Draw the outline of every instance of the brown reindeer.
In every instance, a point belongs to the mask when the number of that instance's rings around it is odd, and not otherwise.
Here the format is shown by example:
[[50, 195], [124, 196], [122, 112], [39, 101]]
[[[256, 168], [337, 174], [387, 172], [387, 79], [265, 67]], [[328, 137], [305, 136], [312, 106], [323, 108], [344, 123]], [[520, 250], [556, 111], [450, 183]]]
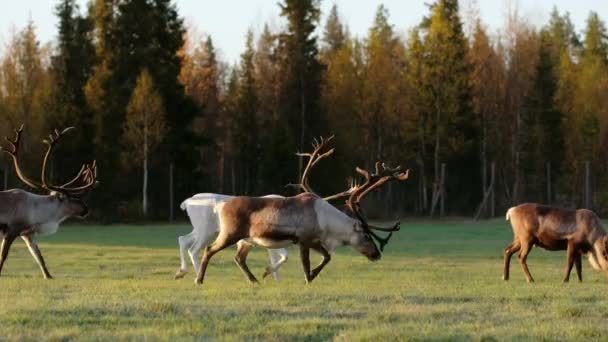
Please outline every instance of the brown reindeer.
[[4, 150], [12, 158], [17, 177], [26, 185], [36, 190], [47, 193], [43, 196], [18, 189], [0, 191], [0, 235], [2, 239], [0, 250], [0, 273], [6, 260], [10, 248], [16, 237], [21, 237], [26, 243], [32, 255], [40, 267], [46, 279], [52, 279], [35, 239], [38, 235], [50, 235], [57, 231], [61, 222], [70, 217], [83, 217], [87, 215], [89, 209], [80, 197], [92, 189], [97, 183], [97, 170], [95, 162], [83, 165], [80, 171], [71, 181], [59, 186], [53, 185], [48, 182], [46, 175], [46, 170], [49, 158], [59, 139], [72, 128], [68, 128], [60, 132], [56, 130], [50, 135], [48, 140], [43, 141], [48, 147], [43, 162], [41, 174], [41, 181], [34, 181], [24, 175], [20, 168], [18, 157], [20, 141], [23, 130], [23, 124], [20, 129], [15, 131], [16, 136], [14, 140], [6, 138], [9, 143], [9, 149]]
[[568, 282], [573, 265], [575, 265], [578, 278], [582, 282], [582, 268], [581, 259], [583, 254], [587, 255], [590, 263], [594, 269], [608, 273], [608, 258], [606, 251], [608, 240], [608, 236], [602, 227], [600, 220], [594, 212], [584, 209], [577, 210], [551, 207], [534, 203], [527, 203], [510, 208], [506, 214], [506, 219], [511, 221], [514, 237], [513, 242], [504, 249], [504, 266], [503, 279], [508, 281], [510, 258], [515, 252], [520, 251], [518, 258], [528, 283], [534, 281], [531, 275], [526, 262], [528, 254], [534, 245], [538, 246], [550, 251], [567, 250], [567, 263], [563, 282]]
[[[332, 206], [324, 199], [310, 192], [291, 197], [280, 198], [236, 197], [216, 206], [220, 222], [220, 231], [215, 241], [205, 249], [198, 273], [196, 282], [202, 285], [209, 259], [219, 251], [236, 243], [240, 240], [246, 240], [249, 245], [257, 245], [267, 248], [280, 248], [292, 244], [298, 244], [306, 282], [310, 283], [330, 261], [332, 252], [339, 246], [349, 245], [372, 261], [379, 260], [384, 247], [388, 242], [393, 232], [399, 230], [399, 222], [389, 228], [376, 227], [369, 225], [360, 205], [360, 201], [368, 194], [390, 181], [408, 179], [408, 171], [402, 171], [400, 167], [390, 168], [377, 162], [374, 174], [356, 167], [357, 172], [365, 177], [365, 184], [352, 187], [347, 203], [348, 211], [357, 218], [351, 217]], [[235, 260], [250, 282], [254, 283], [258, 281], [246, 265], [246, 258], [249, 251], [248, 245], [239, 244]], [[324, 257], [321, 263], [311, 271], [309, 257], [310, 249], [317, 251]], [[305, 191], [311, 190], [306, 180], [310, 166], [315, 165], [314, 155], [310, 155], [311, 160], [303, 174], [301, 184]], [[372, 229], [389, 232], [388, 236], [383, 238], [372, 231]]]

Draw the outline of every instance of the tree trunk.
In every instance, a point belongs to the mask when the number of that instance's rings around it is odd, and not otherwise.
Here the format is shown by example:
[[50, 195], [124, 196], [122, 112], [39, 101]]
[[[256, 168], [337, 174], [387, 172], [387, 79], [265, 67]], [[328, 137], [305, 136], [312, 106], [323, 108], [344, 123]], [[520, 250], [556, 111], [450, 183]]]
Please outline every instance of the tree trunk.
[[513, 199], [514, 203], [518, 203], [519, 202], [520, 180], [520, 153], [516, 151], [515, 156], [515, 178], [513, 188]]
[[482, 110], [482, 125], [481, 148], [481, 153], [482, 175], [482, 196], [484, 195], [487, 187], [487, 161], [486, 156], [487, 152], [486, 139], [486, 133], [487, 135], [485, 117]]
[[445, 195], [446, 197], [445, 184], [446, 164], [442, 162], [441, 166], [441, 170], [440, 191], [441, 196], [440, 207], [440, 217], [444, 217], [445, 213]]
[[431, 206], [430, 211], [430, 216], [432, 217], [439, 199], [441, 189], [440, 186], [440, 164], [439, 160], [440, 146], [440, 122], [441, 116], [440, 105], [436, 100], [436, 110], [435, 135], [434, 158], [434, 173], [433, 190]]
[[232, 195], [235, 196], [237, 195], [236, 184], [236, 171], [235, 162], [234, 158], [232, 158], [231, 163], [231, 181]]
[[491, 167], [491, 174], [490, 183], [488, 187], [485, 191], [483, 196], [482, 201], [479, 206], [476, 214], [474, 218], [477, 221], [486, 207], [487, 209], [487, 202], [490, 201], [491, 211], [491, 216], [494, 217], [494, 193], [495, 171], [495, 164], [496, 163], [492, 162]]
[[[306, 126], [306, 106], [304, 88], [304, 77], [303, 66], [301, 62], [299, 65], [299, 72], [300, 94], [300, 104], [301, 108], [300, 115], [301, 126], [300, 137], [300, 144], [299, 149], [302, 150], [304, 146], [305, 142]], [[297, 180], [302, 173], [303, 165], [303, 158], [299, 158], [298, 174], [296, 178]]]
[[496, 162], [492, 161], [491, 166], [491, 200], [491, 217], [495, 217], [495, 187], [494, 183], [495, 177], [495, 163]]
[[174, 177], [173, 172], [174, 174], [174, 165], [172, 161], [170, 162], [169, 171], [169, 221], [172, 222], [174, 221], [174, 186], [173, 181]]
[[7, 190], [8, 188], [8, 177], [9, 169], [8, 162], [4, 164], [4, 190]]
[[142, 198], [142, 210], [144, 217], [147, 217], [148, 201], [147, 197], [148, 177], [148, 147], [147, 124], [147, 120], [144, 116], [144, 126], [143, 128], [144, 132], [143, 136], [144, 140], [143, 147], [143, 175]]
[[[145, 154], [143, 160], [143, 179], [142, 200], [142, 210], [144, 217], [147, 217], [148, 201], [147, 197], [148, 177], [148, 159], [147, 154]], [[144, 145], [144, 150], [148, 150], [145, 144]]]
[[584, 202], [585, 202], [584, 206], [586, 209], [590, 209], [591, 205], [590, 184], [590, 163], [589, 161], [585, 161], [585, 191]]
[[552, 188], [551, 179], [551, 162], [547, 162], [546, 165], [546, 170], [547, 176], [546, 174], [547, 190], [547, 204], [549, 204], [550, 206], [552, 199], [552, 191], [551, 186]]
[[220, 193], [224, 193], [224, 175], [225, 153], [223, 144], [220, 147], [220, 158], [218, 168], [218, 178], [219, 182], [218, 187], [218, 192]]

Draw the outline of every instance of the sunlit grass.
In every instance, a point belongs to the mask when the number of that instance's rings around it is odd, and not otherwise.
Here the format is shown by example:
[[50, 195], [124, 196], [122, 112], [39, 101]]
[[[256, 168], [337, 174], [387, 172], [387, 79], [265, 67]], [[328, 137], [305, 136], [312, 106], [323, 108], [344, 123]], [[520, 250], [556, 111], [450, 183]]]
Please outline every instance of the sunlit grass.
[[[486, 340], [596, 340], [608, 337], [608, 301], [605, 295], [608, 284], [603, 275], [592, 272], [587, 263], [583, 267], [585, 282], [561, 283], [565, 261], [564, 253], [533, 250], [527, 262], [537, 283], [526, 284], [515, 256], [512, 264], [511, 279], [507, 284], [501, 280], [503, 248], [512, 240], [510, 228], [505, 221], [478, 222], [405, 222], [381, 261], [372, 263], [348, 249], [340, 250], [323, 272], [311, 285], [305, 285], [296, 248], [290, 248], [290, 259], [282, 270], [283, 281], [268, 280], [257, 286], [248, 285], [233, 262], [234, 248], [223, 251], [213, 259], [203, 288], [193, 285], [194, 271], [178, 282], [172, 279], [179, 263], [176, 237], [189, 231], [187, 225], [161, 226], [65, 226], [55, 235], [39, 242], [54, 279], [46, 282], [21, 241], [12, 250], [0, 280], [0, 340], [202, 340], [207, 339], [238, 340], [249, 339], [272, 340]], [[259, 249], [252, 252], [249, 263], [255, 275], [262, 275], [268, 253]]]

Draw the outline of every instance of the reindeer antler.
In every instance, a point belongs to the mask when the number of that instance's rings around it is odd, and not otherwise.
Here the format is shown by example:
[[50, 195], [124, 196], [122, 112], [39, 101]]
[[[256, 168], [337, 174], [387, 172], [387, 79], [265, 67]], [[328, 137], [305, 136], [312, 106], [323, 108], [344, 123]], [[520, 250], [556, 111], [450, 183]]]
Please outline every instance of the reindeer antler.
[[19, 165], [18, 157], [21, 138], [24, 126], [23, 123], [19, 128], [14, 130], [15, 136], [14, 140], [11, 140], [8, 136], [4, 138], [9, 144], [9, 149], [1, 149], [12, 157], [13, 162], [17, 177], [25, 184], [30, 187], [37, 190], [41, 190], [44, 188], [41, 183], [32, 180], [26, 176], [22, 171]]
[[[371, 192], [379, 188], [389, 181], [401, 181], [409, 178], [409, 170], [402, 171], [401, 166], [392, 168], [383, 163], [377, 162], [375, 165], [375, 172], [371, 174], [367, 171], [358, 167], [356, 169], [357, 173], [361, 174], [365, 178], [365, 182], [361, 185], [356, 187], [351, 193], [346, 203], [346, 205], [356, 216], [361, 222], [364, 229], [366, 229], [368, 234], [374, 238], [379, 243], [381, 252], [391, 237], [393, 232], [400, 230], [400, 224], [398, 220], [392, 227], [378, 227], [369, 225], [366, 217], [361, 208], [360, 201]], [[383, 238], [372, 231], [371, 229], [381, 231], [390, 232], [388, 236]]]
[[298, 184], [287, 184], [290, 186], [299, 188], [305, 192], [315, 193], [310, 186], [308, 182], [308, 176], [310, 171], [320, 160], [329, 156], [336, 150], [333, 148], [323, 153], [320, 151], [334, 138], [334, 134], [326, 139], [322, 136], [318, 139], [314, 138], [312, 143], [313, 151], [309, 153], [298, 152], [295, 154], [299, 157], [308, 157], [309, 159], [307, 164], [301, 176], [300, 183]]
[[[75, 196], [80, 195], [94, 187], [97, 183], [97, 168], [95, 159], [91, 164], [83, 164], [83, 165], [78, 173], [73, 179], [62, 185], [56, 186], [48, 183], [46, 177], [46, 169], [48, 160], [60, 138], [70, 131], [74, 129], [74, 127], [69, 127], [61, 131], [55, 129], [49, 136], [48, 140], [42, 140], [48, 147], [43, 162], [41, 178], [42, 180], [42, 186], [49, 191], [55, 191]], [[81, 186], [70, 187], [77, 182], [81, 182]]]
[[[299, 152], [295, 154], [299, 157], [308, 157], [309, 159], [307, 164], [301, 176], [300, 183], [296, 184], [288, 184], [287, 186], [298, 188], [304, 191], [304, 192], [315, 193], [312, 189], [308, 182], [308, 178], [311, 170], [320, 160], [332, 155], [336, 148], [332, 148], [325, 152], [321, 153], [322, 149], [335, 137], [332, 135], [327, 138], [321, 137], [312, 139], [313, 152], [307, 153]], [[351, 181], [349, 189], [329, 196], [323, 197], [324, 200], [328, 201], [349, 196], [355, 189], [355, 184]]]
[[[68, 132], [74, 129], [74, 127], [69, 127], [61, 131], [56, 129], [50, 134], [48, 138], [43, 141], [48, 147], [44, 158], [41, 173], [41, 182], [34, 181], [24, 175], [20, 168], [18, 158], [20, 142], [24, 126], [23, 123], [19, 129], [15, 130], [15, 137], [12, 141], [9, 137], [4, 138], [8, 141], [10, 149], [2, 149], [10, 155], [13, 160], [16, 173], [19, 179], [28, 186], [37, 190], [55, 191], [71, 195], [79, 195], [93, 188], [97, 183], [97, 168], [95, 160], [90, 164], [84, 164], [77, 175], [70, 181], [60, 186], [56, 186], [48, 183], [46, 175], [46, 171], [49, 159], [59, 139]], [[79, 186], [71, 187], [78, 182], [82, 183]]]

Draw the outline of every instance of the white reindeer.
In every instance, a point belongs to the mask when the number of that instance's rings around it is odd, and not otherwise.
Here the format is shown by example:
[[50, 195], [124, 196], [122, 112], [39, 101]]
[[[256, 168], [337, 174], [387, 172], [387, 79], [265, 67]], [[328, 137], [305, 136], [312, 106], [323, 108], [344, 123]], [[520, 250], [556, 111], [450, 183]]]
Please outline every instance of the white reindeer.
[[83, 165], [79, 173], [70, 181], [60, 186], [55, 186], [47, 182], [46, 175], [47, 162], [59, 138], [73, 127], [68, 128], [60, 132], [56, 130], [50, 135], [48, 140], [43, 141], [48, 147], [43, 163], [40, 182], [34, 181], [25, 176], [20, 169], [18, 160], [19, 144], [24, 125], [15, 131], [16, 135], [14, 141], [7, 137], [10, 149], [3, 150], [11, 156], [17, 176], [23, 183], [32, 188], [47, 193], [47, 195], [40, 195], [17, 189], [0, 191], [0, 236], [2, 236], [2, 244], [0, 248], [0, 273], [7, 257], [9, 249], [16, 238], [20, 237], [24, 240], [46, 279], [52, 279], [35, 239], [37, 236], [54, 234], [58, 229], [61, 222], [70, 217], [83, 217], [87, 215], [89, 209], [80, 196], [93, 189], [96, 184], [97, 171], [95, 162]]
[[[210, 193], [199, 193], [183, 201], [180, 206], [181, 209], [186, 211], [194, 230], [188, 234], [178, 238], [180, 253], [181, 264], [175, 275], [176, 279], [183, 278], [187, 272], [187, 257], [189, 256], [195, 270], [199, 269], [199, 261], [198, 261], [200, 250], [207, 245], [210, 238], [216, 234], [219, 230], [219, 223], [217, 214], [214, 209], [217, 204], [222, 203], [234, 197], [234, 196]], [[270, 260], [270, 264], [265, 270], [263, 278], [272, 273], [276, 280], [279, 280], [278, 268], [288, 260], [288, 252], [282, 248], [277, 249], [268, 249]], [[265, 198], [282, 198], [282, 196], [276, 195], [269, 195]], [[249, 244], [244, 241], [239, 241], [239, 246]]]
[[[308, 192], [292, 197], [280, 198], [236, 197], [216, 205], [220, 223], [220, 231], [215, 241], [205, 249], [196, 280], [196, 284], [202, 284], [210, 258], [219, 251], [240, 241], [245, 240], [250, 244], [269, 248], [278, 248], [293, 244], [298, 244], [306, 282], [310, 283], [330, 261], [332, 252], [338, 247], [348, 245], [364, 255], [370, 260], [375, 261], [381, 259], [381, 252], [394, 231], [399, 230], [399, 221], [391, 228], [374, 227], [369, 225], [360, 205], [361, 199], [390, 180], [406, 180], [410, 173], [401, 171], [400, 167], [390, 168], [383, 165], [380, 171], [380, 163], [376, 163], [376, 172], [371, 175], [366, 171], [356, 167], [357, 172], [366, 178], [364, 185], [351, 187], [349, 198], [346, 204], [348, 211], [357, 218], [351, 217], [332, 206], [327, 201], [313, 193], [307, 183], [307, 173], [318, 160], [334, 151], [319, 155], [319, 151], [325, 143], [322, 138], [320, 145], [315, 139], [313, 154], [301, 154], [310, 158], [299, 185]], [[251, 283], [256, 283], [257, 279], [250, 271], [246, 263], [249, 246], [238, 245], [235, 261]], [[311, 270], [309, 256], [311, 248], [324, 256], [322, 262], [315, 268]], [[389, 232], [389, 236], [382, 238], [371, 229]]]

